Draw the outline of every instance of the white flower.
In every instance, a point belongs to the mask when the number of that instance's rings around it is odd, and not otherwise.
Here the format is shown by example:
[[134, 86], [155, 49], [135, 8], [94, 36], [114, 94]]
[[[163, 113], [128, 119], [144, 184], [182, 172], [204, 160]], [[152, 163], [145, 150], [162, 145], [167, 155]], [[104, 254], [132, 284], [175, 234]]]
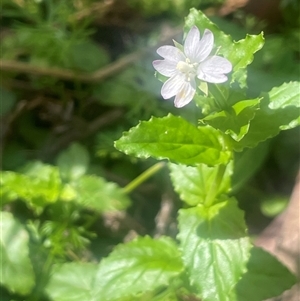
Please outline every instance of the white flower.
[[214, 43], [214, 38], [213, 34], [210, 30], [205, 29], [202, 39], [200, 39], [200, 33], [197, 27], [193, 26], [188, 33], [183, 48], [183, 52], [175, 46], [163, 46], [157, 49], [157, 53], [165, 60], [155, 60], [153, 63], [154, 68], [160, 73], [165, 76], [170, 77], [163, 85], [160, 93], [165, 100], [174, 96], [176, 97], [174, 102], [176, 107], [182, 107], [189, 103], [194, 97], [196, 90], [196, 84], [195, 77], [203, 81], [211, 83], [220, 83], [224, 82], [228, 79], [225, 74], [230, 72], [233, 69], [231, 63], [225, 58], [215, 55], [210, 56]]

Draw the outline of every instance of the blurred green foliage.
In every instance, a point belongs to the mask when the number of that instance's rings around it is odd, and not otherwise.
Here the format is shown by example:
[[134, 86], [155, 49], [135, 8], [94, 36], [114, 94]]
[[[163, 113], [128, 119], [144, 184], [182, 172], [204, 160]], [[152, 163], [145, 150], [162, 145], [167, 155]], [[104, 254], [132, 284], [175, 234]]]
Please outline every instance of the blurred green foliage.
[[[1, 277], [0, 297], [4, 300], [62, 300], [53, 293], [61, 279], [53, 278], [45, 290], [52, 267], [58, 264], [74, 264], [74, 272], [81, 269], [81, 262], [94, 262], [107, 254], [132, 231], [142, 234], [155, 234], [154, 222], [163, 194], [178, 201], [171, 191], [169, 180], [164, 169], [129, 195], [122, 188], [150, 166], [154, 161], [137, 160], [124, 156], [113, 147], [113, 141], [119, 138], [124, 130], [153, 115], [164, 116], [168, 113], [179, 114], [170, 102], [160, 100], [160, 83], [154, 78], [151, 63], [156, 53], [151, 47], [160, 40], [164, 26], [169, 23], [169, 29], [182, 24], [189, 8], [208, 9], [213, 13], [212, 19], [227, 33], [238, 39], [248, 33], [256, 33], [267, 29], [265, 48], [255, 55], [254, 63], [248, 69], [249, 97], [256, 98], [262, 92], [292, 80], [299, 80], [299, 65], [300, 21], [299, 6], [296, 0], [282, 0], [280, 7], [282, 18], [279, 28], [274, 31], [268, 27], [268, 20], [260, 20], [241, 11], [234, 12], [225, 18], [217, 15], [217, 8], [225, 1], [219, 0], [184, 0], [170, 1], [148, 0], [117, 0], [113, 1], [89, 0], [70, 1], [66, 0], [3, 0], [1, 4], [0, 59], [11, 64], [9, 68], [1, 70], [0, 96], [2, 174], [0, 178], [1, 214], [1, 231], [5, 234], [1, 239], [1, 266], [6, 268]], [[299, 162], [299, 129], [295, 128], [255, 148], [238, 153], [234, 177], [234, 193], [238, 193], [241, 205], [251, 217], [254, 209], [258, 212], [249, 222], [250, 229], [255, 228], [256, 221], [263, 226], [270, 220], [262, 215], [273, 216], [279, 213], [291, 191]], [[111, 66], [113, 62], [144, 47], [149, 51], [142, 59], [137, 55], [135, 61], [124, 68], [117, 67], [110, 75], [98, 81], [86, 80], [88, 76]], [[199, 117], [191, 104], [180, 113], [187, 119], [195, 122]], [[74, 74], [66, 79], [62, 75], [66, 70]], [[93, 268], [85, 266], [83, 270], [88, 275]], [[175, 231], [171, 226], [166, 230], [171, 236]], [[54, 74], [50, 72], [54, 67], [59, 72]], [[85, 80], [77, 79], [75, 75], [81, 75]], [[275, 194], [283, 197], [272, 199]], [[247, 175], [240, 176], [247, 169]]]

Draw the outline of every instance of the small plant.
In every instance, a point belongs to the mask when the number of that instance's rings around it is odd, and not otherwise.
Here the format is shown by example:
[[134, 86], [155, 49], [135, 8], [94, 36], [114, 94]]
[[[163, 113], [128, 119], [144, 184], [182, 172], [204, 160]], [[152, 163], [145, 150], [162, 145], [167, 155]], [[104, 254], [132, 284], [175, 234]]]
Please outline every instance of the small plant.
[[[244, 218], [244, 213], [239, 207], [235, 192], [253, 173], [253, 169], [245, 169], [239, 164], [244, 160], [258, 160], [243, 151], [252, 149], [283, 131], [299, 126], [299, 82], [290, 81], [251, 97], [260, 88], [250, 89], [247, 68], [253, 62], [254, 56], [264, 45], [263, 34], [249, 35], [237, 42], [223, 32], [200, 11], [192, 8], [185, 21], [185, 39], [183, 44], [174, 41], [174, 46], [168, 45], [158, 48], [157, 53], [163, 57], [152, 62], [158, 79], [162, 82], [161, 95], [164, 99], [174, 98], [176, 115], [157, 109], [149, 121], [141, 121], [115, 141], [116, 154], [111, 152], [113, 137], [123, 129], [124, 125], [112, 132], [99, 133], [98, 155], [110, 153], [111, 157], [126, 159], [126, 155], [144, 159], [161, 160], [123, 188], [103, 177], [98, 167], [91, 167], [91, 156], [86, 148], [76, 142], [60, 153], [54, 165], [33, 161], [14, 171], [2, 171], [0, 179], [0, 196], [2, 208], [0, 221], [1, 285], [0, 296], [5, 300], [56, 301], [260, 301], [279, 295], [296, 282], [296, 277], [272, 255], [252, 244]], [[177, 237], [161, 236], [155, 239], [147, 235], [119, 244], [111, 251], [88, 248], [95, 235], [93, 227], [100, 216], [108, 212], [125, 210], [132, 204], [128, 194], [163, 166], [167, 166], [173, 186], [183, 203], [177, 214]], [[105, 105], [128, 106], [135, 121], [140, 111], [143, 119], [148, 115], [147, 106], [156, 101], [136, 78], [133, 68], [100, 86], [99, 91]], [[55, 51], [49, 62], [83, 71], [92, 71], [103, 64], [92, 55], [100, 51], [77, 32], [80, 39], [57, 39], [56, 29], [51, 27], [56, 46], [76, 55], [67, 57]], [[182, 114], [184, 106], [193, 109], [198, 120], [193, 123]], [[17, 32], [19, 37], [35, 35], [40, 31], [29, 31], [25, 27]], [[44, 58], [45, 47], [36, 48], [34, 58]], [[149, 16], [157, 9], [155, 0], [145, 11]], [[182, 0], [174, 9], [181, 13], [186, 7]], [[171, 2], [166, 6], [159, 1], [161, 12], [172, 6]], [[81, 60], [82, 51], [87, 51], [88, 60]], [[131, 85], [122, 87], [117, 86], [127, 80]], [[131, 6], [138, 7], [138, 2], [131, 0]], [[31, 1], [32, 7], [36, 7], [39, 1]], [[29, 44], [23, 50], [28, 57]], [[6, 94], [13, 104], [16, 99]], [[143, 98], [143, 106], [135, 104]], [[56, 12], [54, 4], [50, 11]], [[29, 43], [35, 40], [25, 39]]]

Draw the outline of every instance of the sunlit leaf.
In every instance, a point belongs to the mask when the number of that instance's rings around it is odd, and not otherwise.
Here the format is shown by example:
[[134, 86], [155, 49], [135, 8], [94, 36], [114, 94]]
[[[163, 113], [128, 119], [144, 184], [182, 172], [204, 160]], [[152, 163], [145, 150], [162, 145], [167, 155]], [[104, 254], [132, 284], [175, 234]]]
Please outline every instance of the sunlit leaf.
[[245, 271], [251, 245], [246, 233], [246, 227], [244, 221], [243, 212], [239, 209], [235, 200], [230, 199], [207, 208], [202, 206], [179, 210], [179, 232], [178, 236], [182, 250], [184, 263], [187, 269], [191, 284], [198, 296], [206, 301], [236, 301], [228, 295]]
[[44, 164], [40, 162], [33, 162], [24, 167], [23, 173], [9, 172], [2, 172], [1, 177], [1, 195], [10, 200], [14, 200], [18, 198], [22, 199], [28, 203], [31, 206], [37, 210], [41, 209], [46, 205], [57, 201], [62, 189], [62, 184], [57, 167]]
[[21, 224], [16, 220], [14, 218], [11, 213], [5, 212], [0, 212], [0, 254], [1, 254], [0, 258], [1, 274], [0, 281], [2, 285], [6, 287], [9, 291], [23, 295], [30, 294], [35, 282], [33, 270], [31, 262], [29, 258], [29, 250], [28, 246], [29, 236], [27, 232]]
[[254, 118], [256, 109], [257, 110], [260, 99], [257, 98], [252, 100], [244, 100], [234, 104], [230, 110], [223, 111], [212, 114], [204, 118], [204, 122], [222, 131], [226, 134], [230, 135], [234, 140], [238, 141], [242, 139], [247, 133], [250, 125], [250, 120]]
[[219, 166], [209, 167], [205, 164], [201, 164], [195, 167], [186, 166], [182, 165], [170, 164], [171, 176], [174, 187], [176, 191], [180, 196], [181, 199], [191, 206], [205, 203], [206, 199], [209, 194], [210, 190], [213, 189], [215, 193], [215, 197], [217, 197], [221, 194], [229, 192], [230, 188], [230, 177], [232, 173], [232, 164], [228, 164], [220, 185], [217, 187], [214, 186], [218, 172]]
[[50, 299], [54, 301], [99, 301], [99, 299], [93, 298], [93, 291], [94, 279], [97, 268], [97, 264], [87, 263], [74, 262], [72, 263], [66, 263], [58, 265], [53, 268], [49, 282], [46, 287], [46, 292]]
[[250, 122], [250, 126], [246, 135], [237, 143], [233, 142], [234, 147], [239, 151], [245, 147], [255, 147], [258, 143], [275, 136], [282, 130], [290, 129], [299, 125], [300, 89], [300, 82], [290, 82], [274, 88], [268, 93], [265, 94], [261, 102], [260, 110], [257, 111], [254, 118]]
[[171, 280], [182, 272], [183, 266], [177, 246], [170, 238], [165, 237], [155, 240], [149, 237], [143, 237], [125, 244], [119, 245], [109, 256], [101, 262], [96, 275], [94, 291], [99, 300], [115, 300], [121, 297], [133, 296], [139, 293], [150, 291], [162, 286], [167, 286]]
[[179, 163], [193, 165], [199, 163], [204, 163], [210, 165], [214, 165], [227, 162], [230, 157], [230, 152], [226, 151], [220, 135], [217, 130], [210, 127], [196, 127], [180, 117], [176, 117], [170, 114], [167, 117], [159, 118], [152, 117], [149, 121], [142, 121], [139, 125], [124, 133], [122, 137], [115, 143], [116, 148], [129, 155], [133, 155], [140, 158], [147, 158], [151, 156], [158, 159], [167, 159]]

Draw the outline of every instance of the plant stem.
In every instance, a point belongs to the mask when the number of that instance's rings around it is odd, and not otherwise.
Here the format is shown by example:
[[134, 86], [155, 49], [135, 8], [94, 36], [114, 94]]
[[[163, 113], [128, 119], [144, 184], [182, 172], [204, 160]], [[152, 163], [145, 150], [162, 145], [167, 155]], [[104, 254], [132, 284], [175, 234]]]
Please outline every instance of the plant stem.
[[226, 169], [226, 165], [222, 164], [218, 166], [218, 169], [216, 177], [214, 182], [213, 182], [209, 192], [207, 195], [204, 205], [207, 207], [208, 207], [212, 206], [218, 191], [218, 189], [221, 183]]
[[163, 167], [165, 166], [165, 162], [159, 162], [152, 166], [136, 178], [123, 188], [123, 192], [127, 194], [131, 192], [142, 183], [157, 172]]

